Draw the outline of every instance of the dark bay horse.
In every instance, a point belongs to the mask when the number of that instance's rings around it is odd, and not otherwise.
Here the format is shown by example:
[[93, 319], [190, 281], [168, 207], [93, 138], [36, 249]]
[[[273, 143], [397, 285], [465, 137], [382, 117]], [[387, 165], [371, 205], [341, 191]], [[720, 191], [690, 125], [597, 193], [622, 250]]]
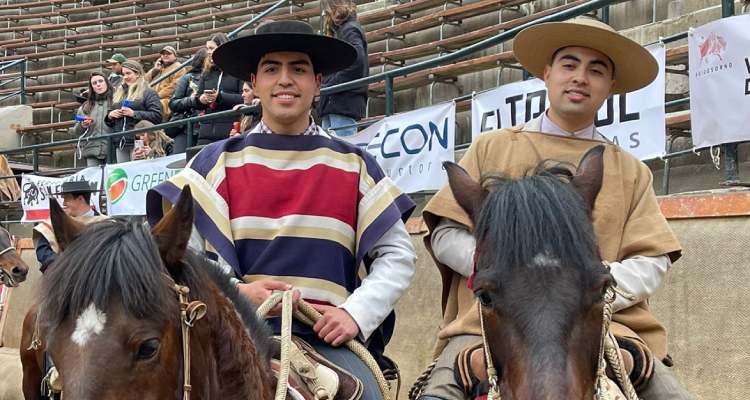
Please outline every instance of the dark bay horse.
[[613, 278], [602, 265], [591, 222], [591, 212], [602, 183], [604, 146], [596, 146], [584, 155], [575, 173], [560, 167], [559, 163], [551, 168], [544, 168], [545, 162], [528, 176], [520, 179], [489, 178], [480, 183], [475, 181], [458, 165], [451, 163], [446, 164], [451, 189], [457, 201], [473, 220], [477, 242], [473, 290], [482, 305], [486, 336], [493, 362], [500, 372], [499, 390], [503, 399], [526, 400], [591, 400], [594, 395], [601, 332], [604, 291], [613, 283]]
[[25, 262], [20, 257], [15, 249], [11, 235], [5, 228], [0, 227], [0, 282], [7, 287], [15, 287], [25, 281], [29, 268]]
[[[39, 331], [40, 337], [58, 370], [65, 399], [123, 399], [154, 400], [183, 398], [183, 348], [179, 302], [173, 288], [174, 282], [188, 287], [190, 300], [201, 300], [207, 307], [206, 316], [193, 324], [188, 345], [191, 362], [192, 399], [272, 399], [275, 381], [269, 373], [270, 331], [262, 321], [256, 318], [254, 307], [241, 297], [226, 275], [205, 258], [187, 249], [193, 218], [193, 203], [189, 188], [185, 188], [175, 207], [150, 231], [141, 224], [119, 220], [107, 220], [84, 227], [67, 217], [58, 206], [51, 206], [54, 230], [63, 251], [45, 275], [41, 293]], [[26, 375], [36, 373], [38, 359], [27, 351], [24, 363], [24, 392], [27, 399], [39, 397], [38, 382], [27, 382]]]

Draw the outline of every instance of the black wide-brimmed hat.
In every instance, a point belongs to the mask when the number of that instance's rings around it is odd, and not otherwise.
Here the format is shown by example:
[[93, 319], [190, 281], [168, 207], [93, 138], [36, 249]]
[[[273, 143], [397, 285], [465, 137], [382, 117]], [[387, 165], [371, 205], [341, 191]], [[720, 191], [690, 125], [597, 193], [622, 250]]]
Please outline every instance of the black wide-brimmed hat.
[[62, 183], [60, 191], [55, 193], [51, 193], [51, 195], [61, 195], [71, 193], [88, 193], [99, 192], [100, 190], [92, 187], [89, 182], [83, 181], [67, 181]]
[[223, 71], [241, 80], [249, 80], [250, 74], [256, 72], [260, 59], [266, 54], [273, 52], [300, 52], [308, 54], [317, 73], [329, 74], [343, 69], [353, 64], [357, 56], [355, 48], [347, 42], [331, 37], [315, 34], [312, 27], [307, 22], [285, 20], [271, 22], [258, 27], [255, 34], [237, 38], [219, 46], [212, 54], [213, 62]]

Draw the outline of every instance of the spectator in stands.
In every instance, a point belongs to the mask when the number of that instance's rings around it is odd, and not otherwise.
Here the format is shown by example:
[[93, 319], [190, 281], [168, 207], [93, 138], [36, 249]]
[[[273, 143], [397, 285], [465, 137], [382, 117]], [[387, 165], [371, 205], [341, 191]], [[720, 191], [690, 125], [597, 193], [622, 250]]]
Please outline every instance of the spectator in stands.
[[[65, 213], [71, 217], [82, 223], [87, 224], [95, 222], [105, 218], [90, 205], [91, 194], [100, 191], [94, 188], [86, 181], [70, 181], [62, 183], [60, 192], [50, 194], [55, 195], [61, 195], [63, 198], [62, 206]], [[32, 233], [32, 237], [35, 245], [37, 258], [40, 264], [40, 270], [44, 273], [49, 266], [55, 259], [59, 250], [55, 237], [54, 232], [51, 227], [51, 223], [48, 220], [36, 225]]]
[[98, 136], [109, 134], [112, 130], [105, 122], [112, 101], [113, 91], [108, 79], [101, 72], [91, 72], [87, 93], [88, 98], [79, 108], [77, 112], [76, 123], [72, 129], [73, 133], [79, 137], [77, 158], [85, 158], [87, 167], [105, 164], [107, 154], [108, 141], [98, 140], [90, 140]]
[[106, 61], [110, 66], [111, 73], [109, 74], [108, 79], [113, 90], [114, 91], [119, 87], [122, 82], [122, 65], [127, 59], [123, 54], [119, 53], [115, 53], [111, 58]]
[[153, 88], [159, 96], [162, 108], [162, 113], [163, 121], [169, 121], [172, 113], [169, 106], [170, 99], [175, 91], [176, 84], [179, 80], [186, 72], [177, 61], [177, 52], [173, 46], [164, 46], [160, 52], [160, 56], [154, 64], [153, 68], [146, 74], [145, 79], [148, 83], [179, 68], [180, 69], [157, 84]]
[[[223, 33], [213, 36], [206, 44], [206, 58], [198, 88], [198, 101], [196, 107], [208, 114], [232, 109], [236, 105], [242, 103], [242, 81], [233, 76], [223, 73], [219, 67], [215, 65], [212, 59], [212, 53], [220, 45], [228, 41], [227, 36]], [[234, 121], [234, 117], [226, 117], [218, 119], [201, 122], [198, 133], [198, 145], [203, 145], [228, 138]]]
[[[328, 87], [369, 76], [367, 43], [364, 30], [358, 22], [356, 12], [356, 4], [351, 0], [323, 0], [324, 16], [324, 33], [349, 43], [357, 50], [357, 59], [352, 65], [341, 71], [324, 76], [323, 87]], [[357, 132], [356, 126], [352, 126], [365, 115], [367, 96], [367, 85], [361, 87], [328, 95], [321, 95], [317, 108], [317, 112], [323, 128], [332, 130], [337, 136], [350, 136]], [[335, 129], [339, 127], [346, 127], [342, 129]]]
[[[261, 117], [260, 109], [255, 113], [247, 114], [243, 115], [239, 122], [239, 130], [236, 130], [233, 126], [229, 136], [232, 137], [252, 129], [256, 126]], [[243, 84], [242, 93], [243, 104], [236, 105], [233, 109], [240, 109], [245, 107], [256, 106], [260, 104], [260, 99], [255, 96], [250, 82], [245, 81]]]
[[[205, 47], [198, 50], [194, 55], [188, 72], [181, 77], [177, 83], [174, 93], [170, 99], [169, 106], [173, 113], [170, 121], [174, 121], [190, 117], [197, 115], [196, 105], [198, 101], [198, 85], [203, 68], [206, 56], [206, 51]], [[170, 128], [165, 131], [168, 136], [174, 139], [174, 152], [177, 154], [185, 152], [187, 145], [187, 127], [178, 127], [176, 128]]]
[[[585, 153], [596, 146], [603, 146], [603, 178], [591, 212], [594, 231], [603, 260], [607, 261], [619, 288], [633, 295], [631, 299], [618, 296], [613, 305], [614, 315], [611, 327], [623, 349], [621, 354], [639, 397], [644, 400], [693, 399], [670, 370], [671, 360], [667, 353], [666, 331], [648, 308], [648, 299], [660, 286], [673, 262], [681, 256], [681, 246], [659, 208], [653, 188], [651, 172], [645, 164], [609, 141], [596, 130], [594, 123], [597, 111], [611, 94], [635, 91], [650, 84], [657, 76], [658, 64], [646, 49], [598, 20], [582, 17], [571, 21], [540, 24], [523, 30], [515, 37], [513, 51], [519, 61], [529, 72], [545, 81], [550, 103], [549, 110], [521, 127], [485, 133], [470, 146], [460, 163], [477, 183], [485, 176], [517, 177], [545, 160], [555, 160], [576, 165]], [[482, 341], [477, 301], [467, 283], [474, 272], [476, 241], [472, 231], [472, 219], [456, 201], [450, 188], [445, 187], [431, 199], [422, 213], [429, 232], [426, 241], [443, 277], [443, 321], [437, 347], [439, 357], [420, 400], [477, 398], [487, 394], [484, 350], [470, 347]], [[505, 366], [497, 365], [498, 371], [504, 371]], [[554, 259], [559, 254], [544, 254]]]
[[[119, 132], [129, 130], [141, 121], [147, 121], [153, 124], [158, 124], [162, 122], [161, 104], [157, 93], [149, 87], [144, 78], [144, 73], [141, 64], [133, 60], [128, 60], [123, 63], [123, 83], [115, 92], [112, 105], [106, 119], [106, 123], [111, 127], [113, 132]], [[116, 153], [118, 163], [130, 160], [130, 154], [132, 150], [134, 139], [132, 135], [127, 135], [120, 140]]]
[[136, 143], [130, 157], [133, 160], [146, 160], [163, 157], [172, 154], [173, 148], [173, 140], [166, 135], [163, 130], [156, 130], [136, 135]]

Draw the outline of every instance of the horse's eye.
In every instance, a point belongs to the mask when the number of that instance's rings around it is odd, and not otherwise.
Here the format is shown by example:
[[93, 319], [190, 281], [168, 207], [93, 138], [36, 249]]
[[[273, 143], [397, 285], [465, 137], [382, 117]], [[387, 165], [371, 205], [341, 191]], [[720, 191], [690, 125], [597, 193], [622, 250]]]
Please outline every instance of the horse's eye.
[[490, 307], [492, 303], [491, 298], [491, 296], [487, 293], [483, 291], [478, 291], [475, 293], [480, 302], [483, 307]]
[[148, 339], [140, 344], [137, 354], [137, 358], [143, 360], [148, 359], [154, 356], [157, 352], [159, 348], [160, 343], [158, 339]]

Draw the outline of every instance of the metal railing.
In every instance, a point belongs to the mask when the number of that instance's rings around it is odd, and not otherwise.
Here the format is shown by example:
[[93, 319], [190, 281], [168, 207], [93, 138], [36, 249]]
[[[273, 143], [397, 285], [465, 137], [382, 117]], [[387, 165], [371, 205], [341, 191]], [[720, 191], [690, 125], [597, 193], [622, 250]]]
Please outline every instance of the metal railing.
[[[115, 149], [119, 144], [120, 140], [125, 137], [131, 135], [176, 127], [185, 127], [188, 139], [188, 146], [192, 145], [192, 139], [196, 123], [208, 121], [221, 118], [232, 117], [238, 118], [243, 115], [257, 113], [259, 110], [259, 106], [250, 106], [235, 110], [229, 110], [217, 112], [200, 116], [196, 116], [146, 127], [134, 129], [87, 138], [89, 142], [108, 141], [108, 148], [107, 159], [109, 164], [115, 161]], [[46, 149], [57, 148], [68, 146], [72, 149], [79, 144], [79, 139], [75, 138], [61, 141], [31, 145], [13, 149], [0, 150], [0, 155], [7, 156], [13, 154], [32, 152], [32, 169], [34, 173], [39, 172], [39, 162], [40, 152]]]
[[[21, 105], [26, 104], [26, 73], [27, 61], [25, 58], [11, 61], [0, 62], [0, 89], [1, 89], [15, 82], [19, 82], [19, 89], [13, 92], [4, 95], [0, 98], [0, 102], [7, 100], [16, 96], [19, 96]], [[11, 78], [4, 77], [6, 71], [19, 65], [19, 75]]]

